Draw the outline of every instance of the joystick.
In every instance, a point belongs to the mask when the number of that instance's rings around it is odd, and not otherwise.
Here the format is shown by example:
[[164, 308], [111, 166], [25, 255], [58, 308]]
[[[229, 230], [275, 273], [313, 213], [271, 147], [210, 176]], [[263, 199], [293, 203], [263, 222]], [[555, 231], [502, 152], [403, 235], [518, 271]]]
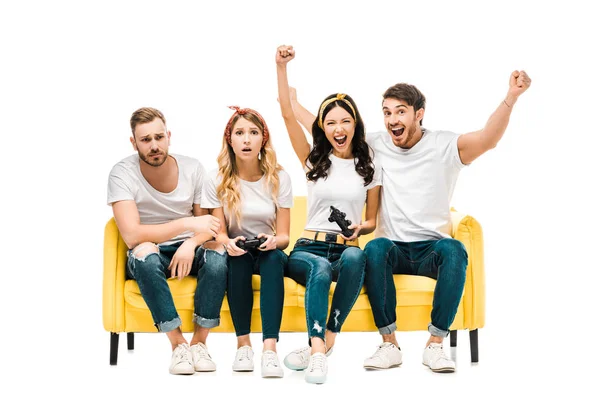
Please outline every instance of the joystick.
[[236, 241], [236, 246], [243, 250], [254, 249], [260, 247], [263, 243], [267, 241], [267, 237], [263, 237], [259, 238], [255, 237], [254, 239], [247, 239], [246, 241], [240, 240]]
[[349, 220], [345, 220], [346, 214], [333, 206], [330, 206], [331, 213], [328, 219], [329, 222], [336, 222], [345, 237], [351, 237], [354, 232], [347, 228], [353, 223]]

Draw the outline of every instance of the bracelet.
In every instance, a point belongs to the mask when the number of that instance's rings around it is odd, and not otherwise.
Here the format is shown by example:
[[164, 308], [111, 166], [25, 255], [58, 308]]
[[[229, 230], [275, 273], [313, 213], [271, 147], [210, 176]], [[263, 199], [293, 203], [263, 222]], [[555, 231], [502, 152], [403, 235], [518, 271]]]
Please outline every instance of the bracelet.
[[503, 100], [504, 104], [509, 108], [510, 108], [510, 105], [505, 101], [507, 100]]

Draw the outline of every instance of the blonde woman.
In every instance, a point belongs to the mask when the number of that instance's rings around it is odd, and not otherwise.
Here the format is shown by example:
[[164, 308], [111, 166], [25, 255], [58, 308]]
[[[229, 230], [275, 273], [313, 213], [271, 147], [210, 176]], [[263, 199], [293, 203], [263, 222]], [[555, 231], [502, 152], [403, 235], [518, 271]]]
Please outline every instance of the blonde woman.
[[[228, 122], [224, 133], [222, 149], [218, 157], [218, 169], [210, 174], [203, 192], [203, 205], [212, 210], [212, 215], [220, 218], [221, 226], [217, 239], [228, 251], [228, 282], [227, 297], [237, 337], [238, 347], [233, 365], [233, 371], [253, 371], [254, 366], [250, 334], [253, 297], [252, 274], [261, 274], [260, 307], [262, 321], [263, 345], [261, 372], [263, 377], [284, 377], [276, 350], [283, 309], [284, 287], [283, 278], [288, 256], [283, 251], [289, 244], [290, 210], [293, 204], [291, 181], [289, 175], [278, 165], [275, 152], [270, 141], [269, 130], [261, 115], [253, 109], [230, 107], [235, 111]], [[251, 241], [258, 246], [250, 246]]]

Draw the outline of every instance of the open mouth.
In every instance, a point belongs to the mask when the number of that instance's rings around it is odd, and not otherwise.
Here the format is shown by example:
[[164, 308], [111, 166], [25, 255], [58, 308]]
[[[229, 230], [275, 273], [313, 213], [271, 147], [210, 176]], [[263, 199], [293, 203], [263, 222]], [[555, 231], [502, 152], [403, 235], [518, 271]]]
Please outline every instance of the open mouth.
[[244, 153], [249, 153], [253, 150], [251, 148], [245, 147], [247, 148], [243, 148], [242, 151]]
[[334, 136], [334, 140], [337, 146], [339, 147], [343, 147], [345, 144], [347, 140], [347, 136], [345, 135], [341, 135], [343, 136]]
[[404, 127], [398, 128], [392, 128], [391, 131], [395, 138], [396, 137], [401, 137], [404, 132], [405, 128]]

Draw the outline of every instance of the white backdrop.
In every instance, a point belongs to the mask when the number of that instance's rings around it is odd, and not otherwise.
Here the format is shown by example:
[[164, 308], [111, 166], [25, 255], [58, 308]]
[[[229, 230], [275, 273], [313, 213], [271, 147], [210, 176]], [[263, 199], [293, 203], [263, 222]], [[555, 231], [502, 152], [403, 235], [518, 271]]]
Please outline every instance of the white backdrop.
[[[269, 124], [280, 163], [291, 173], [295, 194], [305, 194], [304, 176], [288, 142], [277, 100], [274, 52], [278, 44], [294, 44], [298, 56], [289, 66], [290, 84], [298, 88], [299, 100], [313, 113], [327, 94], [345, 91], [355, 98], [369, 131], [382, 130], [381, 95], [387, 87], [400, 81], [415, 84], [428, 97], [424, 125], [431, 129], [445, 129], [461, 133], [480, 129], [506, 93], [509, 75], [513, 69], [525, 69], [534, 82], [515, 107], [509, 127], [499, 146], [462, 171], [452, 203], [456, 208], [477, 218], [484, 228], [487, 293], [487, 332], [497, 332], [499, 342], [486, 344], [518, 347], [532, 369], [552, 362], [569, 373], [565, 365], [593, 365], [599, 352], [585, 347], [595, 339], [599, 301], [595, 292], [599, 276], [596, 237], [598, 229], [598, 97], [599, 89], [597, 43], [600, 31], [590, 5], [583, 1], [531, 3], [523, 1], [470, 2], [396, 1], [293, 2], [166, 2], [150, 1], [108, 2], [3, 2], [0, 8], [0, 114], [2, 118], [2, 263], [5, 271], [1, 290], [5, 359], [24, 367], [17, 343], [43, 343], [46, 368], [65, 360], [65, 346], [98, 346], [108, 353], [108, 335], [101, 326], [102, 242], [104, 225], [112, 213], [106, 202], [106, 182], [111, 166], [131, 153], [129, 117], [139, 107], [152, 106], [164, 111], [172, 137], [171, 152], [198, 157], [208, 169], [214, 168], [225, 123], [232, 112], [225, 106], [234, 104], [259, 110]], [[534, 342], [536, 356], [527, 359]]]

